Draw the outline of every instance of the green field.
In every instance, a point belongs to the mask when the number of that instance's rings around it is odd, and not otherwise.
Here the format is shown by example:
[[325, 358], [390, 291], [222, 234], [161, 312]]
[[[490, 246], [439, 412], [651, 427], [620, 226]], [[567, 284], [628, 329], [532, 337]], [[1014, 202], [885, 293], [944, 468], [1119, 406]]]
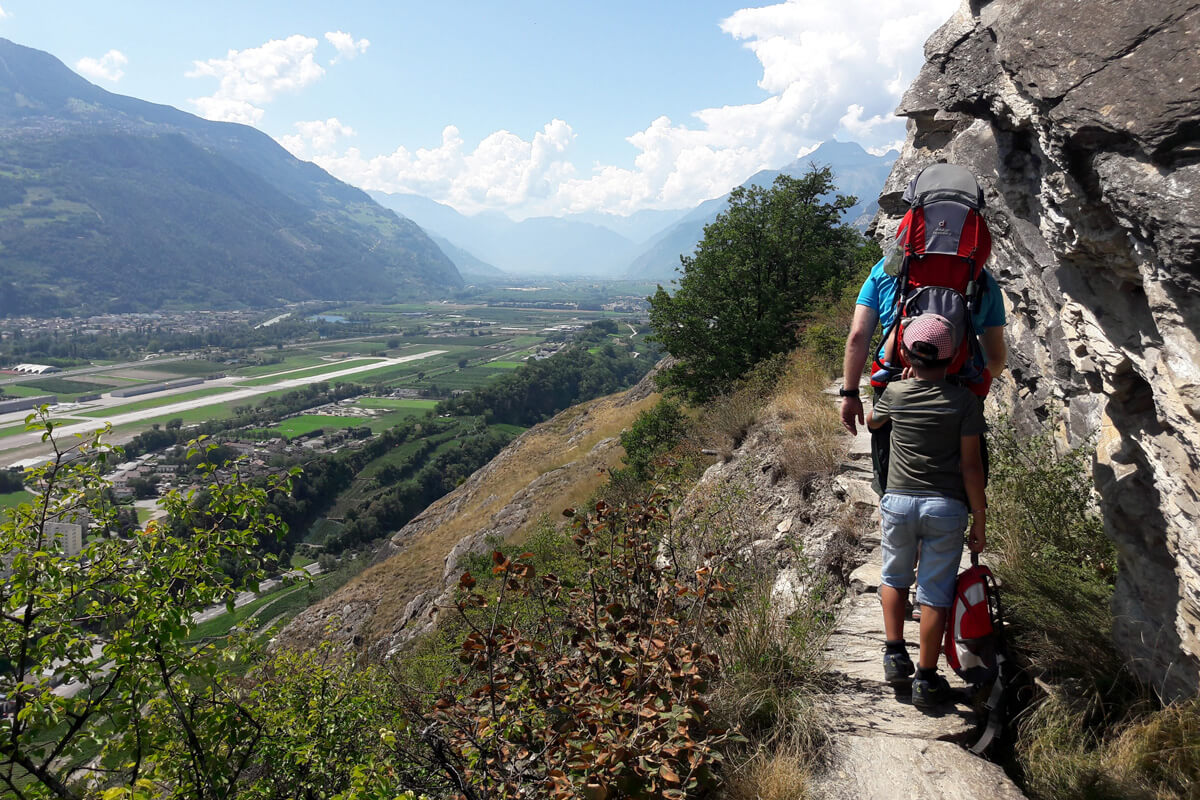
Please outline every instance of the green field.
[[249, 377], [257, 376], [329, 363], [322, 356], [302, 350], [286, 357], [281, 362], [245, 366], [231, 371], [232, 374]]
[[355, 401], [355, 405], [365, 408], [381, 408], [399, 410], [425, 411], [435, 408], [437, 404], [436, 400], [413, 398], [371, 397], [365, 397]]
[[227, 635], [234, 626], [251, 617], [257, 617], [259, 612], [278, 601], [294, 593], [304, 591], [308, 584], [302, 580], [300, 583], [286, 587], [282, 587], [259, 597], [253, 601], [235, 610], [231, 613], [226, 612], [193, 628], [192, 639], [196, 640]]
[[0, 493], [0, 508], [5, 508], [14, 507], [23, 503], [30, 502], [35, 495], [23, 490], [18, 491], [9, 493]]
[[332, 538], [336, 537], [343, 528], [342, 524], [333, 520], [327, 519], [317, 519], [304, 536], [304, 541], [319, 544], [324, 544]]
[[365, 358], [354, 358], [336, 362], [328, 362], [322, 365], [283, 374], [278, 373], [239, 382], [240, 386], [252, 387], [270, 385], [285, 380], [290, 380], [318, 376], [348, 368], [362, 365], [366, 363], [373, 363], [377, 359]]
[[231, 367], [221, 363], [197, 359], [186, 359], [177, 361], [161, 363], [153, 361], [138, 365], [138, 369], [177, 375], [183, 377], [202, 376], [225, 372]]
[[26, 427], [23, 423], [18, 425], [2, 428], [0, 428], [0, 438], [21, 434], [26, 432]]
[[508, 372], [506, 368], [498, 368], [490, 366], [471, 366], [454, 372], [436, 376], [432, 381], [441, 389], [472, 389], [485, 385], [495, 378]]
[[233, 387], [211, 387], [184, 393], [158, 396], [135, 402], [93, 411], [79, 412], [83, 416], [98, 418], [112, 417], [121, 414], [138, 411], [179, 402], [183, 402], [233, 391]]
[[375, 369], [367, 370], [339, 378], [332, 379], [332, 384], [348, 382], [369, 384], [388, 383], [397, 379], [415, 375], [420, 372], [426, 373], [428, 382], [428, 375], [439, 366], [446, 366], [455, 362], [460, 356], [452, 353], [448, 353], [440, 356], [431, 356], [424, 359], [415, 360], [398, 364], [389, 365]]
[[290, 439], [309, 434], [318, 429], [330, 430], [357, 426], [365, 424], [367, 420], [360, 418], [323, 415], [301, 415], [283, 420], [276, 426], [266, 431], [269, 435], [278, 436], [284, 436]]
[[37, 389], [44, 393], [63, 395], [72, 395], [100, 393], [117, 384], [104, 385], [96, 383], [91, 383], [63, 378], [47, 378], [24, 384], [25, 386]]
[[370, 340], [356, 340], [358, 341], [325, 343], [311, 345], [306, 348], [311, 351], [324, 354], [345, 353], [349, 355], [373, 355], [388, 349], [386, 341]]
[[487, 361], [485, 366], [503, 369], [516, 369], [523, 366], [523, 362], [501, 360], [503, 361]]
[[[8, 397], [32, 397], [52, 393], [39, 388], [35, 387], [28, 383], [20, 384], [9, 384], [2, 387], [4, 395]], [[97, 385], [96, 392], [102, 391], [105, 388]]]

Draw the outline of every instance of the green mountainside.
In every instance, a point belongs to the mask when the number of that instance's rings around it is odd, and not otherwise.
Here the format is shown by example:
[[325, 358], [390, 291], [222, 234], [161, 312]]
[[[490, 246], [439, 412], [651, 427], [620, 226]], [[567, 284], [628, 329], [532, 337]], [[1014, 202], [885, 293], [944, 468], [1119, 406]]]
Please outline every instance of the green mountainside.
[[267, 135], [248, 126], [207, 121], [176, 109], [106, 92], [78, 76], [51, 55], [0, 39], [0, 315], [60, 313], [74, 311], [133, 311], [172, 307], [263, 306], [304, 299], [402, 299], [434, 295], [463, 284], [455, 266], [416, 224], [378, 205], [360, 190], [339, 181], [314, 164], [298, 161]]

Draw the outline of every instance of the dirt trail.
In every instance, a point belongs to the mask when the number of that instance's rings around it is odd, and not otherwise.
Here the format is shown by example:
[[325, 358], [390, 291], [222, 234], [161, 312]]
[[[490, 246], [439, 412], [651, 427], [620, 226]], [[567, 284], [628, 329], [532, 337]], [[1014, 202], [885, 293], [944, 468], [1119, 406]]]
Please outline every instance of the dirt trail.
[[[939, 714], [926, 714], [912, 705], [908, 687], [894, 689], [882, 681], [882, 651], [885, 637], [877, 592], [881, 565], [877, 510], [864, 537], [871, 550], [867, 562], [853, 572], [849, 591], [842, 605], [837, 625], [826, 647], [836, 687], [824, 700], [834, 749], [833, 767], [816, 779], [815, 795], [838, 800], [908, 800], [969, 800], [976, 797], [991, 800], [1017, 800], [1025, 797], [999, 766], [972, 755], [960, 743], [976, 736], [976, 716], [966, 704], [949, 707]], [[850, 501], [876, 510], [877, 498], [871, 487], [870, 437], [860, 426], [838, 480]], [[916, 661], [917, 624], [909, 620], [905, 632], [912, 658]], [[961, 688], [964, 684], [950, 673], [951, 684]]]

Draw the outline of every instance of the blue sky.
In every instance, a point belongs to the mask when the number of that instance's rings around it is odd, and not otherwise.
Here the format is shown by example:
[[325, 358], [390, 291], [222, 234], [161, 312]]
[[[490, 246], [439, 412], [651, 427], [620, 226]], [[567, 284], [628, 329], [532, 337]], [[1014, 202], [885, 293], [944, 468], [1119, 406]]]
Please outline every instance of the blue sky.
[[889, 115], [922, 63], [921, 44], [956, 8], [957, 0], [935, 0], [918, 5], [894, 0], [793, 0], [756, 7], [712, 0], [681, 2], [327, 2], [162, 2], [158, 0], [0, 0], [0, 36], [50, 52], [102, 87], [218, 119], [254, 124], [306, 159], [363, 188], [420, 193], [469, 213], [496, 208], [517, 217], [589, 210], [629, 213], [642, 208], [684, 208], [724, 192], [759, 169], [784, 165], [831, 136], [880, 150], [904, 136], [903, 122]]

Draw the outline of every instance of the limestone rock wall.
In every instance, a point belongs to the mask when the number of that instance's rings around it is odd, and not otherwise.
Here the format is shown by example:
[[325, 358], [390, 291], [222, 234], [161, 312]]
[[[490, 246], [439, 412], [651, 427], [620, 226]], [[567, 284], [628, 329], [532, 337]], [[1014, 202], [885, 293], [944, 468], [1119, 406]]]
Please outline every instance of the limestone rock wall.
[[1200, 647], [1200, 224], [1200, 3], [1175, 0], [968, 0], [926, 44], [926, 64], [897, 111], [908, 119], [908, 140], [881, 197], [880, 232], [892, 234], [903, 210], [900, 195], [911, 176], [928, 163], [945, 160], [972, 168], [986, 187], [995, 247], [989, 265], [1006, 295], [1011, 372], [994, 390], [1026, 424], [1050, 422], [1072, 444], [1097, 435], [1095, 475], [1109, 535], [1118, 543], [1121, 560], [1116, 596], [1117, 642], [1141, 674], [1169, 698], [1196, 693]]

